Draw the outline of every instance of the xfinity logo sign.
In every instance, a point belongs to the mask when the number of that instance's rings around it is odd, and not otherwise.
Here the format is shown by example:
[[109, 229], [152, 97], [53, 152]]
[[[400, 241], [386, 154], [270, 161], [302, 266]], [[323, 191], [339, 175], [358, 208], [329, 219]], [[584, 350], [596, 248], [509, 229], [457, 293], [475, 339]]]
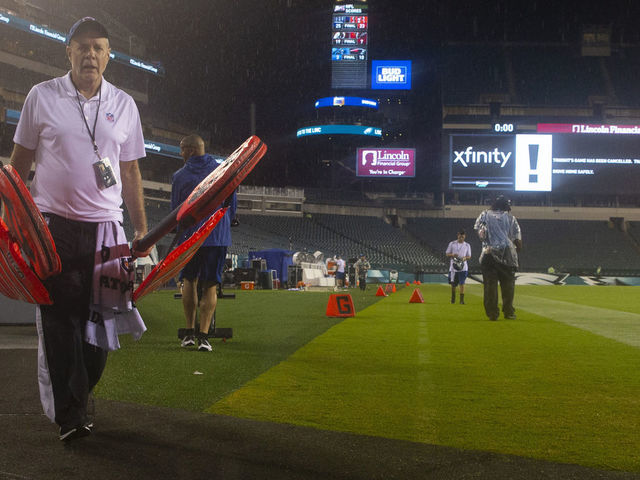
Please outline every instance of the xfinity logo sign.
[[371, 89], [411, 89], [411, 61], [382, 61], [372, 60]]
[[452, 134], [450, 138], [450, 187], [455, 188], [468, 188], [495, 189], [511, 191], [551, 191], [552, 183], [552, 136], [535, 134], [500, 135], [460, 135]]
[[501, 168], [504, 168], [507, 164], [512, 155], [512, 151], [508, 152], [500, 151], [497, 147], [492, 150], [494, 151], [475, 151], [473, 146], [468, 146], [465, 150], [453, 152], [455, 157], [454, 164], [459, 162], [465, 168], [469, 166], [469, 164], [499, 164]]

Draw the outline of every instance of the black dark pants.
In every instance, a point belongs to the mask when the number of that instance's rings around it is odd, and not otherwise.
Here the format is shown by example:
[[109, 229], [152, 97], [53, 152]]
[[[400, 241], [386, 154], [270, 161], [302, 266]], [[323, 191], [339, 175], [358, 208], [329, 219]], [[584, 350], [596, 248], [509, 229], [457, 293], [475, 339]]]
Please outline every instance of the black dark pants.
[[498, 262], [489, 254], [485, 254], [481, 263], [481, 268], [483, 276], [484, 292], [484, 307], [487, 316], [492, 319], [497, 319], [500, 312], [498, 306], [498, 284], [499, 282], [502, 298], [502, 311], [505, 316], [509, 316], [515, 313], [513, 303], [515, 288], [515, 268], [507, 266]]
[[359, 277], [358, 281], [360, 289], [363, 291], [367, 290], [366, 289], [366, 277]]
[[55, 412], [55, 422], [62, 427], [72, 428], [83, 424], [86, 420], [86, 414], [88, 395], [99, 380], [106, 364], [107, 352], [84, 341], [84, 330], [89, 317], [89, 306], [92, 282], [96, 241], [96, 224], [72, 221], [51, 215], [45, 215], [49, 220], [49, 227], [62, 263], [62, 274], [47, 279], [45, 283], [53, 299], [53, 305], [40, 305], [45, 350], [52, 387]]

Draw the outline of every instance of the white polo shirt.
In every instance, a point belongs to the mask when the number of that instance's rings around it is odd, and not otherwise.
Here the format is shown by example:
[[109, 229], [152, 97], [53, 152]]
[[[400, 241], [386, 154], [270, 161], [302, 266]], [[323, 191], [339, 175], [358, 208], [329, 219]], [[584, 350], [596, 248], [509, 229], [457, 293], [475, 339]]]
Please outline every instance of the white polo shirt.
[[[101, 86], [101, 100], [98, 95], [88, 100], [77, 94], [69, 73], [65, 76], [52, 79], [34, 86], [26, 98], [13, 141], [25, 148], [35, 151], [35, 173], [30, 190], [36, 204], [41, 211], [55, 214], [70, 219], [89, 222], [122, 221], [122, 187], [120, 175], [120, 163], [145, 157], [144, 141], [138, 109], [132, 97], [103, 79]], [[89, 128], [93, 130], [99, 103], [99, 108], [95, 131], [95, 137], [101, 158], [108, 157], [118, 183], [108, 188], [100, 188], [93, 165], [98, 159], [93, 148], [93, 144], [82, 115], [84, 115]]]

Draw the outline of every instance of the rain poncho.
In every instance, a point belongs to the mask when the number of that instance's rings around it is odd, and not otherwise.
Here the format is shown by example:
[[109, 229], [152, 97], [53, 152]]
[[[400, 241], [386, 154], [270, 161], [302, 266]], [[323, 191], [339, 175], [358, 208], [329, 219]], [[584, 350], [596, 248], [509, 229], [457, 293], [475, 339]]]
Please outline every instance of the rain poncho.
[[516, 218], [507, 211], [495, 210], [485, 210], [480, 214], [475, 223], [474, 228], [482, 242], [483, 249], [480, 258], [481, 263], [484, 255], [491, 254], [496, 261], [505, 265], [516, 268], [518, 267], [518, 258], [515, 245], [514, 240], [521, 240], [521, 230]]

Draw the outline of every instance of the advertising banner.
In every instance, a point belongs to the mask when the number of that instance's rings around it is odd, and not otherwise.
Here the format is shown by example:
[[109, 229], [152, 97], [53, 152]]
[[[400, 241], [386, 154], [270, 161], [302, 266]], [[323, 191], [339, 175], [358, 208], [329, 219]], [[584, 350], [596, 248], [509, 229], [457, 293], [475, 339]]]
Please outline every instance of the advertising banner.
[[357, 150], [356, 175], [362, 177], [390, 177], [394, 178], [399, 177], [415, 177], [415, 149], [409, 148], [381, 149], [368, 149], [362, 148]]
[[376, 60], [371, 61], [372, 68], [371, 75], [371, 89], [411, 90], [411, 68], [412, 64], [410, 60], [386, 60], [382, 61]]
[[449, 186], [454, 189], [489, 189], [510, 191], [609, 194], [637, 194], [640, 183], [640, 137], [634, 133], [636, 126], [551, 124], [539, 124], [539, 130], [556, 133], [536, 134], [496, 135], [450, 134], [449, 139]]

